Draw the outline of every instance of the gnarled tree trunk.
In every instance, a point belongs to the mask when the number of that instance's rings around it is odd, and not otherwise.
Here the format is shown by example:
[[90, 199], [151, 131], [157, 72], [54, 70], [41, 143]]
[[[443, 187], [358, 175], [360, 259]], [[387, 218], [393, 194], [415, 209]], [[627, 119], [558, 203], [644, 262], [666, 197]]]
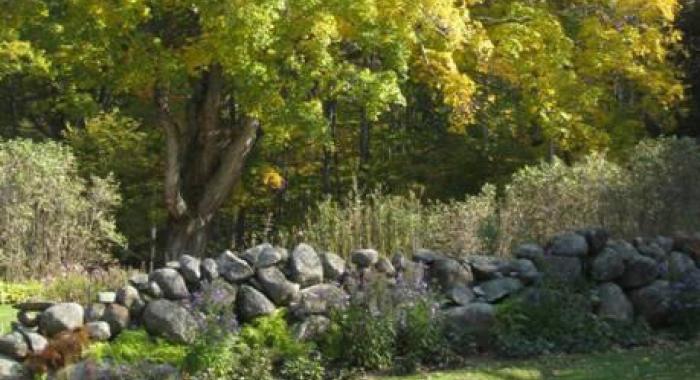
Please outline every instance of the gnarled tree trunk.
[[213, 66], [194, 82], [194, 94], [179, 114], [171, 110], [171, 97], [165, 88], [157, 88], [155, 95], [159, 113], [159, 122], [165, 134], [166, 140], [165, 202], [169, 217], [169, 228], [165, 259], [172, 259], [184, 253], [200, 256], [205, 252], [211, 221], [241, 177], [246, 159], [253, 147], [260, 127], [258, 120], [245, 116], [224, 124], [220, 118], [225, 84], [220, 67]]

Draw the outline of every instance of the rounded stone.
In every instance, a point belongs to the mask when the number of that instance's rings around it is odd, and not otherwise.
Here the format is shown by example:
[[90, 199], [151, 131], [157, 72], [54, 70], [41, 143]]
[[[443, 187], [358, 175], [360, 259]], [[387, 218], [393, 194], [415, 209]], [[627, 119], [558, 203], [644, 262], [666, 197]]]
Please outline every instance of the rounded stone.
[[376, 264], [379, 258], [379, 255], [377, 251], [373, 249], [356, 249], [351, 254], [351, 262], [360, 268], [367, 268], [372, 266]]
[[40, 315], [39, 322], [40, 331], [50, 337], [60, 332], [68, 330], [73, 330], [82, 326], [84, 322], [84, 310], [82, 306], [76, 303], [59, 303], [47, 309]]

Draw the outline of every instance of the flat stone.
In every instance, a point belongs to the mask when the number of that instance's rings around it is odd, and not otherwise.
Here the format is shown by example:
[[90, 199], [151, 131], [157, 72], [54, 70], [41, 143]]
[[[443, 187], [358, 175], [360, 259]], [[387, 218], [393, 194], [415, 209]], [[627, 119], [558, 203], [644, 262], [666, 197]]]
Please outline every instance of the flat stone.
[[97, 297], [97, 301], [100, 303], [106, 304], [115, 303], [116, 301], [117, 296], [115, 292], [98, 292]]
[[31, 301], [29, 302], [24, 302], [13, 305], [13, 308], [20, 310], [29, 311], [42, 312], [56, 304], [54, 302], [44, 301]]
[[436, 261], [444, 258], [443, 255], [435, 251], [423, 248], [418, 248], [414, 253], [412, 257], [412, 261], [419, 262], [425, 264], [431, 264]]
[[149, 277], [148, 274], [142, 273], [139, 273], [132, 275], [129, 280], [129, 283], [135, 288], [140, 291], [142, 291], [146, 289], [149, 281]]
[[433, 262], [430, 266], [429, 269], [431, 280], [435, 282], [444, 290], [460, 285], [467, 286], [473, 281], [473, 276], [468, 266], [462, 264], [456, 260], [444, 258]]
[[520, 280], [513, 278], [505, 277], [487, 281], [480, 284], [475, 288], [475, 293], [484, 297], [487, 302], [492, 303], [500, 300], [520, 290], [523, 286], [522, 282]]
[[379, 256], [378, 252], [373, 249], [356, 249], [351, 254], [351, 259], [352, 263], [356, 265], [360, 268], [367, 268], [372, 266], [376, 264], [378, 260]]
[[516, 258], [521, 259], [527, 259], [532, 261], [535, 263], [541, 263], [544, 258], [545, 253], [543, 248], [539, 245], [534, 243], [525, 243], [520, 245], [514, 250], [513, 254]]

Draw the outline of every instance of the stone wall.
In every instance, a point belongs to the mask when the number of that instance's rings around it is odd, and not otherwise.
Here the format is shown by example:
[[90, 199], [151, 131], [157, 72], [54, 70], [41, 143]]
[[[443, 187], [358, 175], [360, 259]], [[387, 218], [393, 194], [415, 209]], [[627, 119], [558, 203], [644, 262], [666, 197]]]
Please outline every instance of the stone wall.
[[244, 323], [282, 307], [288, 308], [297, 338], [308, 339], [322, 332], [328, 325], [330, 311], [347, 306], [352, 295], [361, 295], [370, 279], [383, 281], [389, 286], [400, 286], [409, 276], [424, 283], [445, 298], [440, 312], [458, 328], [466, 326], [486, 331], [494, 322], [496, 304], [545, 279], [567, 282], [587, 281], [596, 283], [595, 312], [602, 317], [620, 321], [630, 321], [637, 317], [646, 319], [652, 326], [661, 327], [668, 323], [674, 282], [682, 281], [700, 285], [700, 239], [687, 237], [622, 240], [611, 240], [605, 230], [593, 228], [554, 236], [547, 245], [524, 244], [515, 248], [512, 259], [475, 255], [458, 259], [429, 249], [419, 249], [409, 257], [397, 255], [390, 259], [371, 249], [361, 249], [350, 253], [348, 261], [332, 253], [318, 253], [309, 245], [301, 244], [290, 251], [264, 243], [241, 253], [225, 251], [216, 258], [200, 259], [186, 255], [149, 274], [135, 274], [124, 287], [113, 292], [100, 292], [94, 303], [85, 306], [72, 303], [28, 302], [16, 305], [18, 316], [12, 332], [0, 338], [0, 377], [19, 368], [19, 361], [44, 349], [49, 338], [63, 331], [84, 327], [93, 340], [101, 341], [113, 338], [126, 328], [142, 325], [150, 334], [178, 343], [191, 343], [199, 326], [191, 304], [206, 293], [213, 293]]

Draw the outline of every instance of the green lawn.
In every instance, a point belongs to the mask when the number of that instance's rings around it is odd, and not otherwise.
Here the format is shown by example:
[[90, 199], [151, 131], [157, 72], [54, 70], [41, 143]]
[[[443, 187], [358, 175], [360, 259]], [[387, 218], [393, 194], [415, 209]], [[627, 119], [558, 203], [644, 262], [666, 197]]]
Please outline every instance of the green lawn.
[[439, 380], [541, 380], [550, 379], [573, 380], [635, 380], [639, 379], [660, 380], [687, 380], [700, 379], [700, 341], [671, 346], [667, 345], [625, 351], [586, 355], [561, 356], [522, 361], [488, 361], [476, 362], [467, 369], [454, 371], [437, 372], [403, 377], [376, 377], [372, 380], [418, 380], [422, 379]]
[[15, 320], [16, 316], [16, 310], [10, 306], [12, 305], [0, 304], [0, 333], [4, 333], [10, 330], [10, 324]]

